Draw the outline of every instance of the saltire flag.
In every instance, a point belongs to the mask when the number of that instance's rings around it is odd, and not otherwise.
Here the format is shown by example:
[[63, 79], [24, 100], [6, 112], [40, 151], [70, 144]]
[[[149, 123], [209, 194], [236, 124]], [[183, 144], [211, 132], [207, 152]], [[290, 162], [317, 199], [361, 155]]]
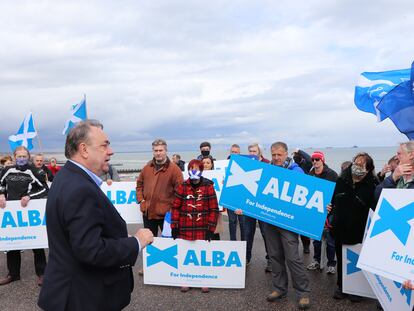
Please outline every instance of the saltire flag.
[[25, 117], [19, 129], [15, 135], [10, 135], [8, 141], [12, 152], [19, 146], [23, 146], [27, 148], [29, 150], [33, 149], [33, 138], [37, 137], [37, 132], [35, 128], [32, 113], [28, 113]]
[[67, 135], [72, 127], [77, 123], [83, 120], [86, 120], [87, 118], [86, 100], [86, 96], [84, 96], [84, 99], [79, 103], [72, 106], [71, 113], [71, 117], [66, 121], [65, 126], [63, 130], [63, 135]]
[[357, 108], [362, 111], [376, 115], [379, 121], [386, 119], [387, 115], [381, 112], [377, 107], [383, 97], [401, 83], [410, 80], [411, 69], [403, 69], [401, 70], [396, 70], [380, 72], [362, 72], [358, 85], [355, 88], [355, 94], [354, 101]]
[[411, 72], [409, 81], [404, 81], [395, 87], [384, 96], [377, 107], [383, 115], [391, 119], [400, 132], [406, 135], [410, 140], [414, 140], [414, 61], [411, 66]]
[[162, 233], [162, 237], [170, 238], [172, 237], [171, 222], [171, 212], [168, 211], [165, 215], [164, 220]]

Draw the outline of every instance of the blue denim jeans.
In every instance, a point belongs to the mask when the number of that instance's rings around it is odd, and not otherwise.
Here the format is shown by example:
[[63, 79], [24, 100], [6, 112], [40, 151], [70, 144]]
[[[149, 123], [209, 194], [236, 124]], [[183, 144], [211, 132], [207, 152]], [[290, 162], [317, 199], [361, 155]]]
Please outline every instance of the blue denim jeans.
[[[326, 240], [326, 249], [328, 261], [327, 264], [329, 266], [334, 266], [336, 265], [335, 256], [335, 243], [334, 239], [328, 229], [323, 231], [323, 236]], [[314, 260], [320, 263], [321, 259], [321, 250], [322, 242], [320, 241], [315, 240], [313, 241], [314, 249]]]
[[227, 209], [229, 224], [230, 240], [232, 241], [236, 241], [237, 239], [237, 234], [236, 236], [237, 228], [237, 222], [239, 223], [240, 229], [240, 240], [244, 241], [245, 239], [245, 232], [244, 219], [243, 215], [238, 215], [234, 213], [234, 211]]
[[264, 241], [266, 252], [266, 259], [269, 259], [268, 255], [266, 242], [264, 234], [265, 230], [266, 223], [261, 221], [259, 221], [257, 219], [246, 216], [244, 216], [245, 234], [245, 239], [247, 243], [246, 256], [246, 261], [248, 262], [251, 260], [253, 243], [256, 229], [256, 225], [257, 221], [259, 222], [259, 227]]

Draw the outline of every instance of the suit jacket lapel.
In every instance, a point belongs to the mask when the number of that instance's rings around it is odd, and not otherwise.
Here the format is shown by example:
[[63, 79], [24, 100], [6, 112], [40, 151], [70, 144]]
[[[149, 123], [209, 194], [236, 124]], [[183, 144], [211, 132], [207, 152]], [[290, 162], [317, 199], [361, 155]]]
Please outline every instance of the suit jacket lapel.
[[79, 174], [86, 178], [90, 182], [97, 188], [97, 191], [102, 198], [106, 201], [113, 213], [117, 214], [123, 222], [125, 222], [121, 215], [120, 215], [118, 211], [114, 206], [113, 204], [102, 190], [86, 172], [75, 164], [70, 161], [66, 161], [65, 167], [72, 171], [74, 171]]

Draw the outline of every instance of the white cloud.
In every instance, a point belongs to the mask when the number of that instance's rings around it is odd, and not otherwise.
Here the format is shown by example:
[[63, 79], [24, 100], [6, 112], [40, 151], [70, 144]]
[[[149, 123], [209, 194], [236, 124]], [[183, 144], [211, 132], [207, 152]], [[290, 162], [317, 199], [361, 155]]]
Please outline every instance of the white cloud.
[[377, 123], [374, 116], [358, 111], [353, 105], [353, 91], [360, 72], [408, 68], [412, 61], [414, 44], [410, 35], [414, 25], [414, 11], [410, 1], [334, 1], [293, 2], [289, 1], [215, 1], [205, 2], [177, 1], [106, 1], [37, 1], [1, 2], [0, 8], [0, 91], [3, 110], [1, 119], [0, 150], [7, 150], [7, 135], [14, 134], [28, 109], [33, 111], [45, 149], [60, 149], [65, 138], [60, 134], [71, 104], [78, 102], [86, 92], [89, 116], [102, 120], [116, 147], [121, 150], [146, 150], [154, 137], [163, 136], [172, 144], [194, 146], [206, 139], [218, 144], [245, 143], [256, 141], [270, 143], [276, 140], [285, 140], [295, 145], [314, 146], [390, 145], [405, 139], [390, 122]]

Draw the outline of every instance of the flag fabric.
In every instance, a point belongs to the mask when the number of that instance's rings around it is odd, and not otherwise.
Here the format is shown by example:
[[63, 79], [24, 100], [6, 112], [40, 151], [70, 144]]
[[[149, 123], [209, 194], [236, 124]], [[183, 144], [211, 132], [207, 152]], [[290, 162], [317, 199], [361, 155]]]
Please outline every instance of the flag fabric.
[[377, 107], [383, 97], [401, 83], [409, 80], [411, 71], [410, 69], [403, 69], [401, 70], [396, 70], [380, 72], [365, 72], [361, 73], [360, 81], [355, 88], [355, 94], [354, 101], [357, 108], [362, 111], [371, 113], [377, 116], [379, 122], [387, 118], [385, 114], [379, 111]]
[[72, 109], [71, 110], [71, 117], [66, 121], [65, 126], [63, 130], [63, 135], [67, 135], [72, 127], [77, 123], [83, 120], [87, 119], [86, 98], [85, 96], [84, 98], [80, 103], [73, 105]]
[[28, 113], [25, 117], [19, 129], [16, 134], [17, 135], [11, 135], [8, 140], [11, 150], [13, 151], [19, 146], [23, 146], [27, 148], [29, 150], [33, 149], [33, 138], [37, 137], [37, 132], [35, 128], [32, 113]]
[[409, 80], [401, 83], [395, 87], [385, 95], [377, 106], [378, 110], [385, 116], [391, 119], [400, 132], [406, 135], [410, 140], [414, 140], [414, 66], [414, 61], [411, 67], [411, 76]]
[[170, 238], [172, 237], [171, 222], [171, 212], [168, 211], [165, 215], [164, 220], [162, 233], [162, 237]]

